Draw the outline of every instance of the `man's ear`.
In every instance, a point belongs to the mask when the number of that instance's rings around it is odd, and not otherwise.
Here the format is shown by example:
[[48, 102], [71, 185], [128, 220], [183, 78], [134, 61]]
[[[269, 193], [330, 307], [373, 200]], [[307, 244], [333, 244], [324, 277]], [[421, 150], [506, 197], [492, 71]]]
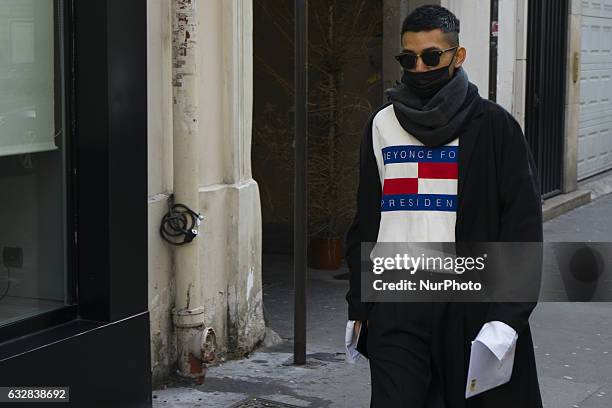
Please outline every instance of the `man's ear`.
[[462, 47], [459, 47], [457, 51], [456, 57], [455, 60], [455, 68], [459, 68], [465, 61], [467, 57], [467, 52], [466, 48]]

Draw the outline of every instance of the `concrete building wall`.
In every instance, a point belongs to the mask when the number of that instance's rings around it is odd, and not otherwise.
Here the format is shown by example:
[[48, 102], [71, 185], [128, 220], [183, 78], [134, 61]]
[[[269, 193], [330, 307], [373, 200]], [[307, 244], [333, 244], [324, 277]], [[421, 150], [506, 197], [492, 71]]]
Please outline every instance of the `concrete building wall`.
[[221, 336], [228, 351], [241, 355], [251, 350], [256, 343], [263, 339], [264, 333], [261, 275], [261, 209], [258, 185], [252, 177], [251, 166], [252, 107], [253, 95], [253, 17], [251, 0], [206, 0], [200, 8], [201, 36], [204, 40], [200, 55], [202, 59], [202, 77], [200, 93], [201, 109], [202, 149], [200, 201], [202, 214], [208, 214], [209, 224], [205, 227], [201, 252], [203, 268], [204, 305], [214, 305], [213, 327], [225, 327]]
[[[527, 92], [526, 94], [527, 84], [527, 51], [528, 29], [528, 0], [516, 0], [515, 17], [515, 36], [514, 73], [513, 96], [511, 105], [512, 109], [510, 111], [524, 129], [525, 126], [525, 115]], [[513, 25], [509, 24], [510, 31]], [[504, 27], [504, 32], [509, 32]]]
[[173, 170], [172, 165], [172, 65], [171, 0], [149, 0], [147, 4], [148, 24], [148, 125], [148, 184], [149, 199], [148, 203], [149, 237], [148, 241], [149, 257], [149, 302], [151, 341], [151, 364], [154, 384], [159, 384], [171, 370], [176, 358], [176, 349], [171, 314], [175, 293], [173, 278], [173, 264], [172, 253], [159, 236], [159, 224], [163, 216], [167, 211], [167, 198], [172, 189]]
[[[247, 0], [195, 0], [199, 20], [198, 47], [199, 95], [200, 169], [199, 196], [200, 208], [194, 209], [206, 217], [200, 227], [200, 234], [191, 245], [198, 245], [205, 325], [213, 327], [217, 335], [218, 354], [244, 355], [264, 337], [261, 279], [261, 214], [258, 185], [252, 178], [250, 159], [252, 96], [252, 2]], [[151, 318], [152, 369], [155, 384], [160, 384], [166, 376], [176, 368], [176, 346], [172, 315], [175, 294], [173, 248], [162, 240], [159, 234], [160, 221], [167, 210], [167, 200], [173, 189], [172, 116], [173, 109], [172, 60], [172, 0], [148, 0], [148, 23], [149, 173], [149, 309]]]
[[578, 186], [578, 178], [579, 130], [581, 102], [580, 60], [582, 40], [582, 0], [570, 0], [568, 27], [567, 74], [566, 79], [565, 124], [565, 135], [562, 192], [567, 193], [577, 190]]
[[499, 0], [498, 18], [499, 22], [498, 30], [498, 53], [497, 86], [496, 90], [497, 98], [497, 102], [512, 113], [512, 108], [514, 92], [514, 76], [516, 65], [516, 56], [517, 50], [516, 33], [519, 29], [516, 24], [516, 16], [517, 0]]
[[441, 5], [447, 8], [455, 14], [459, 19], [461, 23], [460, 43], [467, 49], [467, 57], [464, 66], [471, 82], [478, 86], [480, 95], [486, 98], [488, 97], [489, 88], [488, 83], [489, 79], [490, 21], [490, 1], [474, 0], [442, 0]]
[[498, 46], [497, 102], [512, 114], [524, 128], [525, 110], [526, 69], [527, 59], [527, 0], [500, 0], [498, 14], [499, 21]]

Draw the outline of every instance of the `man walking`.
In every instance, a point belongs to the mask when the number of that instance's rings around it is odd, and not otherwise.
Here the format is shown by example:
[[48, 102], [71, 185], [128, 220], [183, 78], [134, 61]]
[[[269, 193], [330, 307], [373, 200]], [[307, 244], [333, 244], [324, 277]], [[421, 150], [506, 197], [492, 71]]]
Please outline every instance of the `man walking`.
[[[460, 21], [446, 8], [431, 5], [418, 8], [405, 19], [402, 28], [402, 51], [396, 57], [404, 72], [401, 83], [385, 92], [389, 101], [371, 115], [364, 130], [360, 152], [360, 172], [356, 215], [345, 239], [345, 253], [350, 273], [350, 288], [347, 294], [349, 326], [366, 338], [365, 346], [357, 349], [369, 357], [372, 389], [371, 407], [538, 408], [542, 406], [528, 319], [536, 303], [362, 303], [360, 291], [360, 242], [542, 242], [542, 210], [536, 166], [520, 126], [512, 116], [500, 106], [479, 96], [477, 87], [470, 82], [462, 66], [467, 57], [467, 50], [459, 44]], [[466, 388], [471, 342], [476, 339], [481, 341], [502, 361], [511, 360], [513, 368], [509, 382], [466, 399]], [[445, 200], [431, 199], [443, 195]]]

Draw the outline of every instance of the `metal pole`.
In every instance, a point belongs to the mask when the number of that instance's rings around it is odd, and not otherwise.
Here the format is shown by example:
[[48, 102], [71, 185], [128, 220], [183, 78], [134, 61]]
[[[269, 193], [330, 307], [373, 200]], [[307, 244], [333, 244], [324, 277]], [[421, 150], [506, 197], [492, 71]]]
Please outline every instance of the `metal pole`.
[[490, 46], [489, 69], [489, 99], [495, 103], [497, 99], [497, 87], [498, 65], [499, 21], [498, 14], [499, 16], [499, 0], [491, 0], [490, 21]]
[[294, 213], [294, 364], [303, 365], [306, 361], [306, 295], [307, 273], [307, 158], [307, 123], [308, 113], [307, 109], [308, 59], [307, 51], [308, 41], [308, 11], [307, 0], [294, 0], [295, 11], [295, 113], [294, 144], [295, 148]]
[[[179, 0], [173, 0], [172, 5], [172, 24], [173, 69], [172, 73], [173, 91], [173, 139], [174, 193], [176, 202], [186, 205], [198, 213], [199, 209], [199, 150], [200, 128], [198, 83], [201, 79], [199, 67], [199, 49], [198, 45], [199, 33], [199, 24], [196, 3]], [[202, 304], [199, 253], [199, 244], [197, 239], [191, 243], [174, 249], [176, 276], [175, 304], [173, 310], [173, 319], [176, 335], [178, 368], [182, 376], [196, 379], [198, 384], [203, 383], [205, 372], [202, 363], [204, 359], [202, 346], [205, 342], [204, 325], [204, 309]]]

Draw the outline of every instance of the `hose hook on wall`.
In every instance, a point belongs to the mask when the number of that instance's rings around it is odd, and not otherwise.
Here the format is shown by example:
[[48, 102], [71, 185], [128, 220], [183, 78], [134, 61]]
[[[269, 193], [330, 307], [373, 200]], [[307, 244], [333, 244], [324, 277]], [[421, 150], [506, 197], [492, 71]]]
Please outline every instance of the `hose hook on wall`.
[[[183, 204], [174, 204], [174, 194], [170, 194], [168, 201], [169, 210], [162, 219], [160, 230], [160, 234], [165, 241], [172, 245], [179, 246], [192, 242], [195, 237], [199, 235], [199, 227], [205, 216], [195, 212]], [[182, 241], [179, 241], [180, 237], [184, 237]]]

